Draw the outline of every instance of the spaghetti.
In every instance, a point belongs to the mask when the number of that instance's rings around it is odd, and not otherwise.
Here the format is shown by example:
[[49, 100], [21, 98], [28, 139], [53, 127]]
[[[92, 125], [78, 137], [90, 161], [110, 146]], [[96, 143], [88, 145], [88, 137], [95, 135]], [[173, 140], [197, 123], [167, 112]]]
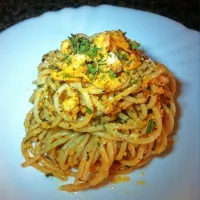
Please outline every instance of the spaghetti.
[[162, 153], [168, 145], [168, 137], [173, 129], [176, 110], [174, 98], [176, 88], [174, 76], [164, 65], [150, 59], [139, 48], [140, 44], [127, 38], [124, 33], [120, 31], [108, 31], [90, 36], [82, 34], [73, 35], [61, 43], [61, 50], [52, 51], [44, 55], [38, 69], [37, 87], [29, 100], [34, 106], [28, 113], [25, 120], [26, 135], [22, 142], [22, 153], [25, 159], [23, 167], [32, 166], [48, 175], [52, 175], [65, 181], [70, 176], [74, 177], [74, 184], [65, 184], [59, 188], [64, 191], [75, 191], [82, 190], [97, 186], [111, 174], [121, 174], [128, 173], [139, 167], [148, 163], [154, 155]]

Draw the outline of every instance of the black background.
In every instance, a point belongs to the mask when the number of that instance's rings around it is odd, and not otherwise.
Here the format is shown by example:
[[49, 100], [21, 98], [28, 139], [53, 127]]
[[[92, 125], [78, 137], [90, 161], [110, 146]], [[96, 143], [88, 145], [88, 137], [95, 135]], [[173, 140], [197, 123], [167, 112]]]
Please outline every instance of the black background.
[[83, 5], [98, 6], [96, 5], [106, 4], [132, 8], [148, 11], [162, 15], [175, 20], [185, 25], [186, 27], [197, 30], [200, 30], [199, 26], [200, 28], [199, 0], [76, 0], [78, 1], [70, 0], [0, 0], [0, 31], [1, 31], [25, 19], [38, 16], [45, 12], [50, 11], [54, 11], [59, 10], [65, 7], [78, 7]]

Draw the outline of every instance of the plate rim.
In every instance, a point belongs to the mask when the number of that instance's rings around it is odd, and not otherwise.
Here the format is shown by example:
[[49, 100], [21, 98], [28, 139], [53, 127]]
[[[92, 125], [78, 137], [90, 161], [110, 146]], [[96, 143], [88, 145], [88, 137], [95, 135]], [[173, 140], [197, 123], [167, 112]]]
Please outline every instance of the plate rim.
[[[16, 24], [10, 27], [4, 31], [3, 32], [7, 34], [8, 31], [10, 31], [9, 34], [13, 34], [12, 30], [13, 31], [16, 29], [14, 28], [18, 28], [18, 25], [21, 24], [23, 25], [23, 23], [29, 23], [30, 20], [34, 20], [39, 19], [44, 15], [55, 13], [53, 14], [59, 14], [61, 11], [66, 12], [65, 10], [71, 9], [72, 10], [76, 10], [81, 8], [83, 9], [85, 7], [90, 7], [91, 9], [91, 6], [81, 6], [83, 7], [75, 8], [64, 8], [60, 10], [56, 11], [49, 11], [44, 13], [39, 16], [24, 20], [23, 21]], [[131, 10], [135, 10], [141, 12], [147, 13], [153, 15], [155, 15], [160, 18], [161, 17], [168, 21], [170, 20], [171, 21], [175, 24], [180, 25], [183, 27], [185, 27], [184, 32], [187, 31], [192, 31], [193, 33], [193, 30], [191, 29], [189, 29], [180, 23], [160, 15], [144, 11], [133, 9], [129, 9]], [[118, 7], [117, 8], [123, 9], [125, 10], [130, 8], [126, 8]], [[115, 6], [107, 6], [106, 4], [106, 7], [117, 7]], [[103, 5], [99, 6], [96, 7], [102, 7]], [[0, 40], [1, 38], [1, 32], [0, 34]], [[199, 124], [198, 126], [198, 131], [199, 129]], [[198, 32], [199, 31], [194, 31], [194, 32]], [[189, 36], [192, 37], [192, 35]], [[1, 39], [0, 41], [1, 43]], [[55, 184], [54, 186], [56, 186]], [[21, 27], [20, 28], [21, 30]], [[199, 79], [198, 80], [199, 82]], [[198, 92], [199, 94], [199, 91]]]
[[0, 32], [0, 37], [7, 32], [11, 31], [18, 26], [28, 22], [29, 21], [36, 20], [50, 14], [58, 14], [67, 10], [71, 10], [76, 11], [74, 10], [91, 9], [93, 10], [107, 8], [115, 9], [128, 10], [142, 13], [143, 14], [147, 14], [155, 17], [160, 18], [165, 21], [167, 21], [175, 25], [183, 28], [187, 30], [188, 31], [199, 33], [200, 33], [199, 31], [192, 29], [191, 29], [187, 27], [183, 24], [182, 23], [168, 17], [155, 13], [148, 11], [132, 8], [118, 6], [112, 5], [103, 4], [101, 5], [93, 6], [87, 5], [83, 5], [79, 7], [75, 8], [76, 7], [65, 7], [61, 9], [54, 11], [47, 11], [37, 16], [28, 18], [29, 19], [25, 19], [17, 23], [12, 25], [4, 30]]

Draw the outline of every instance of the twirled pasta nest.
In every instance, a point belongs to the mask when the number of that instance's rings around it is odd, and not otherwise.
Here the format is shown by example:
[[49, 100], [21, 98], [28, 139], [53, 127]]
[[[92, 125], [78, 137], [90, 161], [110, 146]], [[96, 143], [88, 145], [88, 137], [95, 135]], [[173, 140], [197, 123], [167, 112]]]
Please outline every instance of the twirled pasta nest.
[[70, 176], [74, 177], [74, 183], [62, 185], [60, 189], [66, 191], [75, 191], [97, 186], [111, 174], [118, 174], [127, 173], [149, 162], [153, 156], [159, 154], [165, 150], [168, 144], [168, 136], [173, 131], [175, 111], [174, 95], [175, 91], [175, 80], [172, 74], [165, 66], [150, 59], [139, 48], [140, 44], [127, 38], [124, 33], [120, 31], [106, 31], [89, 37], [83, 34], [72, 35], [66, 40], [62, 42], [61, 50], [52, 51], [44, 55], [38, 69], [38, 77], [35, 82], [37, 86], [30, 99], [34, 106], [29, 112], [25, 120], [26, 135], [22, 142], [22, 152], [26, 160], [22, 165], [23, 167], [32, 166], [45, 173], [65, 180]]

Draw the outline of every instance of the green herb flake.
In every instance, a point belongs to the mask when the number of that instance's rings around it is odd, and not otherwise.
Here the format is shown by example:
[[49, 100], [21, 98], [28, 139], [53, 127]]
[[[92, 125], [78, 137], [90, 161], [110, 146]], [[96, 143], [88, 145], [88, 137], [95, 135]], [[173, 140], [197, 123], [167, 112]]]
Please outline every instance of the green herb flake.
[[96, 121], [94, 124], [95, 128], [98, 124]]
[[130, 59], [127, 64], [130, 65], [133, 61], [133, 59]]
[[92, 63], [88, 64], [88, 71], [87, 69], [86, 74], [91, 74], [95, 76], [97, 75], [99, 68], [98, 63], [96, 59], [97, 58], [94, 58], [94, 62], [95, 63], [91, 64]]
[[116, 78], [116, 74], [111, 70], [109, 70], [107, 71], [111, 79], [112, 79]]
[[53, 65], [49, 65], [48, 68], [53, 70], [57, 69], [57, 67]]
[[94, 75], [97, 73], [97, 70], [93, 64], [88, 64], [88, 72]]
[[69, 78], [71, 76], [67, 73], [63, 73], [62, 75], [64, 79], [67, 78]]
[[48, 173], [44, 175], [48, 178], [49, 177], [53, 177], [53, 174], [52, 173]]
[[[87, 53], [90, 57], [94, 58], [97, 54], [98, 50], [102, 49], [100, 48], [98, 48], [96, 44], [91, 48], [90, 49]], [[102, 55], [101, 53], [100, 58]]]
[[128, 44], [130, 44], [131, 49], [136, 49], [140, 47], [141, 45], [142, 44], [135, 42], [137, 41], [132, 41]]
[[86, 111], [88, 114], [92, 114], [92, 110], [90, 108], [86, 107]]
[[98, 140], [97, 144], [99, 148], [101, 145], [101, 144]]
[[88, 40], [85, 38], [80, 38], [80, 43], [78, 51], [78, 53], [85, 53], [86, 52], [90, 49], [90, 45], [89, 40]]
[[104, 131], [106, 131], [106, 128], [102, 118], [102, 113], [100, 119], [101, 126], [102, 126]]
[[105, 73], [105, 70], [104, 72], [102, 68], [99, 68], [99, 72]]
[[[104, 59], [103, 58], [103, 56], [100, 52], [99, 57], [100, 55], [100, 60]], [[109, 54], [108, 53], [108, 55], [109, 55]]]
[[128, 59], [126, 55], [124, 54], [117, 53], [117, 56], [119, 60], [123, 60], [128, 61]]
[[43, 87], [43, 84], [38, 84], [40, 85], [37, 85], [38, 90], [39, 89]]
[[72, 61], [71, 57], [70, 56], [67, 61], [69, 65]]
[[151, 119], [148, 121], [146, 133], [148, 134], [152, 132], [156, 124], [156, 122], [152, 119]]
[[78, 41], [78, 37], [76, 35], [72, 34], [71, 33], [71, 37], [69, 37], [70, 43], [70, 48], [73, 52], [74, 53], [78, 52], [77, 51]]
[[70, 48], [74, 54], [77, 53], [83, 53], [87, 52], [90, 48], [90, 44], [89, 40], [88, 40], [85, 38], [78, 38], [77, 35], [71, 34], [71, 37], [69, 37], [70, 43]]
[[134, 84], [138, 83], [138, 79], [134, 79], [136, 80], [132, 80], [132, 84]]
[[98, 70], [98, 63], [96, 58], [94, 58], [94, 61], [96, 66], [97, 72]]
[[130, 71], [125, 71], [126, 75], [129, 76], [130, 76]]
[[105, 80], [104, 79], [106, 75], [104, 73], [101, 77], [101, 80]]
[[65, 54], [64, 57], [65, 55], [66, 62], [67, 64], [71, 64], [72, 60], [71, 57]]
[[139, 79], [131, 79], [129, 82], [129, 84], [133, 85], [131, 84], [137, 84], [139, 81]]
[[135, 69], [134, 68], [133, 73], [136, 73], [137, 71], [137, 69]]

